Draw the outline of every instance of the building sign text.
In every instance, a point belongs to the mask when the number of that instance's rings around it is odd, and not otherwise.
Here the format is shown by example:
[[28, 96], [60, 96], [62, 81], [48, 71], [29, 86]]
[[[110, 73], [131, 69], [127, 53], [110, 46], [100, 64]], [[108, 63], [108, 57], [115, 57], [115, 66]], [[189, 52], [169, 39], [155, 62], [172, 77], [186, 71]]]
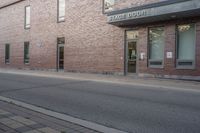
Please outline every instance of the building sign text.
[[137, 11], [129, 12], [126, 13], [114, 15], [108, 17], [108, 22], [113, 22], [125, 20], [134, 19], [138, 18], [147, 17], [148, 15], [148, 14], [147, 10], [141, 10]]

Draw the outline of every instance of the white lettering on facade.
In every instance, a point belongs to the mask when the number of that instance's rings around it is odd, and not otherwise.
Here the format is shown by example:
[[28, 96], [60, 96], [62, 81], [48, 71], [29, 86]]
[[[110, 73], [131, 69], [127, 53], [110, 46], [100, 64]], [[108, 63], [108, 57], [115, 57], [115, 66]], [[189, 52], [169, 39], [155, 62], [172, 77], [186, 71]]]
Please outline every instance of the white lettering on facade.
[[113, 22], [123, 20], [134, 19], [147, 16], [147, 11], [146, 10], [142, 10], [140, 11], [135, 11], [121, 14], [110, 16], [109, 17], [108, 21], [111, 22]]

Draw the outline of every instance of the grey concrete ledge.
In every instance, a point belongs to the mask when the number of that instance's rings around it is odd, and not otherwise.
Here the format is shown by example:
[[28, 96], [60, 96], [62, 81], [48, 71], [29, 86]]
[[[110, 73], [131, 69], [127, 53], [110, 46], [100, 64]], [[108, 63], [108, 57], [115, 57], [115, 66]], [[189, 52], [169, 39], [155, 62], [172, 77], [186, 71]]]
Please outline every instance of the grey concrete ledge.
[[195, 81], [200, 82], [200, 76], [193, 76], [179, 75], [162, 75], [156, 74], [158, 75], [148, 74], [141, 73], [137, 76], [144, 78], [156, 78], [169, 79], [180, 80]]

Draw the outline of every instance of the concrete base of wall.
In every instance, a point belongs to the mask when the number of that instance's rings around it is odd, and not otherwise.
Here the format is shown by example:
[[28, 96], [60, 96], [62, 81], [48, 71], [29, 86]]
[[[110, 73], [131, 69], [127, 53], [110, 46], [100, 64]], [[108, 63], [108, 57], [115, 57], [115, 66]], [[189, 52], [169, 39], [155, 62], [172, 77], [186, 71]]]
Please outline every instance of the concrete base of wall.
[[164, 75], [156, 74], [158, 75], [151, 74], [147, 74], [142, 73], [138, 74], [139, 77], [146, 78], [159, 78], [168, 79], [183, 80], [195, 81], [199, 81], [200, 83], [200, 76], [192, 76], [178, 75]]
[[[193, 76], [177, 75], [168, 75], [154, 74], [141, 73], [137, 74], [128, 74], [127, 77], [131, 77], [135, 79], [138, 78], [153, 78], [168, 79], [181, 80], [196, 81], [200, 82], [200, 76]], [[57, 71], [57, 69], [47, 69], [31, 68], [5, 68], [3, 69], [18, 70], [29, 70], [35, 72], [33, 71], [38, 71], [55, 72], [59, 72], [63, 73], [67, 72], [76, 73], [82, 73], [95, 74], [115, 76], [124, 76], [124, 73], [122, 72], [98, 72], [82, 71], [75, 71], [61, 70]]]
[[64, 72], [68, 72], [77, 73], [84, 73], [93, 74], [97, 74], [110, 75], [123, 76], [124, 76], [124, 73], [122, 72], [105, 72], [107, 71], [103, 72], [98, 72], [94, 71], [90, 72], [92, 71], [80, 71], [70, 70], [72, 71], [68, 70], [64, 70]]

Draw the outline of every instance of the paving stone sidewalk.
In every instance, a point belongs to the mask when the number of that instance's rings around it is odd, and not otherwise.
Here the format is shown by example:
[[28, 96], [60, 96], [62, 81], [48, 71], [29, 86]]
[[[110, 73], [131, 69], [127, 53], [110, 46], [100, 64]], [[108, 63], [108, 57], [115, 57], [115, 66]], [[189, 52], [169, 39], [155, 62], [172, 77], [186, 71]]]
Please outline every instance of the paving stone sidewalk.
[[10, 103], [7, 103], [0, 101], [0, 133], [98, 133], [98, 132], [72, 123], [64, 121], [51, 117], [23, 108]]

